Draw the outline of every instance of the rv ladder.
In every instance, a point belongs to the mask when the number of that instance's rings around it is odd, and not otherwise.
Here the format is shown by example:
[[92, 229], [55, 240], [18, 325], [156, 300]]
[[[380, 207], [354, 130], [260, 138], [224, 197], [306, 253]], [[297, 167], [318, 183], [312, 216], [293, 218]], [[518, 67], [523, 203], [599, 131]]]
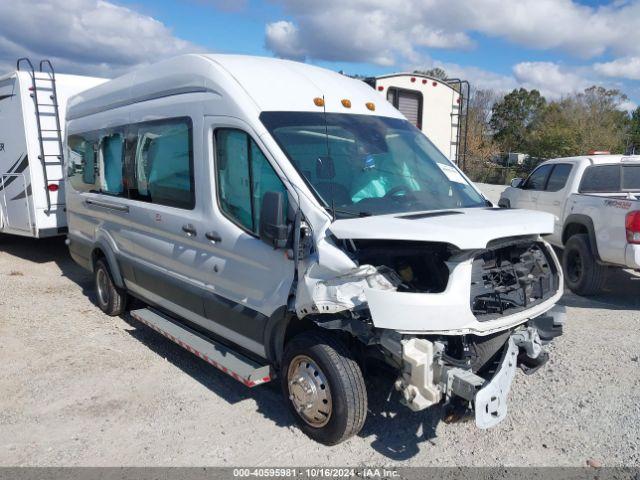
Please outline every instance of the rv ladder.
[[[17, 70], [21, 70], [21, 64], [25, 63], [29, 67], [28, 71], [32, 79], [31, 93], [34, 103], [37, 125], [40, 154], [37, 158], [41, 161], [47, 205], [46, 214], [50, 213], [53, 207], [58, 207], [64, 205], [60, 200], [52, 206], [50, 191], [48, 187], [51, 182], [58, 183], [64, 179], [63, 170], [64, 166], [61, 125], [60, 126], [59, 106], [56, 88], [55, 70], [49, 60], [41, 60], [39, 64], [39, 70], [37, 74], [29, 58], [20, 58], [17, 62]], [[59, 178], [49, 178], [50, 174], [48, 167], [59, 167], [54, 170], [60, 172]], [[38, 93], [49, 92], [48, 99], [51, 103], [44, 103], [40, 101]], [[53, 117], [55, 121], [54, 125], [50, 125], [46, 118]], [[46, 158], [52, 158], [56, 161], [47, 161]]]

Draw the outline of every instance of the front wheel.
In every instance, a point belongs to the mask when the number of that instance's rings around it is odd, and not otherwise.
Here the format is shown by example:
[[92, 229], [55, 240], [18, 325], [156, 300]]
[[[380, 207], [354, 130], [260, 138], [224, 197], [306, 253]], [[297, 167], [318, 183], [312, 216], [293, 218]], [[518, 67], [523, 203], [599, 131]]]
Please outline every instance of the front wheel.
[[570, 237], [565, 246], [562, 261], [566, 282], [569, 288], [575, 293], [582, 296], [587, 296], [596, 294], [601, 290], [604, 284], [606, 276], [607, 268], [597, 262], [591, 248], [589, 238], [587, 234], [577, 234]]
[[344, 343], [334, 336], [326, 332], [310, 331], [294, 337], [287, 345], [284, 355], [281, 374], [283, 392], [289, 407], [303, 432], [311, 438], [326, 445], [335, 445], [358, 433], [364, 424], [367, 411], [367, 396], [363, 376], [360, 368]]

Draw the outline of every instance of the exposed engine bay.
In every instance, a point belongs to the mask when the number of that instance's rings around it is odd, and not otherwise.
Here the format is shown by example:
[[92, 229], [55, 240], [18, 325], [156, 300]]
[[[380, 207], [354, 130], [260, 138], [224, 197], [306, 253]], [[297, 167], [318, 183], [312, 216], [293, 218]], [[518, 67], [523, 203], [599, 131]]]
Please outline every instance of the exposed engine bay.
[[497, 242], [479, 255], [474, 258], [471, 279], [471, 308], [478, 321], [484, 322], [525, 309], [552, 297], [557, 291], [559, 279], [555, 265], [551, 262], [546, 250], [542, 244], [525, 240], [514, 240], [506, 242]]

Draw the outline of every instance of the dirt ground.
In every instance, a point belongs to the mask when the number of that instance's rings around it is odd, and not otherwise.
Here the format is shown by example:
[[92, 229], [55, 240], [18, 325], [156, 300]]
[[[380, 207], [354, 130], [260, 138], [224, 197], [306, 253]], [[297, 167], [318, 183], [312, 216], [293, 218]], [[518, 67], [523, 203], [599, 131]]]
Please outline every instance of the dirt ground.
[[525, 466], [583, 466], [590, 458], [606, 466], [640, 466], [640, 279], [622, 270], [611, 275], [604, 293], [588, 300], [567, 293], [561, 302], [569, 309], [565, 334], [552, 345], [550, 363], [531, 377], [518, 372], [511, 391], [508, 418], [493, 430], [481, 431], [472, 422], [443, 424], [439, 408], [416, 414], [399, 405], [390, 378], [378, 373], [367, 379], [370, 404], [368, 419], [360, 435], [336, 447], [324, 447], [311, 441], [296, 428], [275, 384], [249, 389], [127, 316], [113, 318], [103, 315], [95, 305], [91, 276], [72, 263], [62, 239], [40, 241], [4, 237], [0, 238], [0, 466], [112, 466], [129, 465], [188, 466], [280, 465], [389, 466]]

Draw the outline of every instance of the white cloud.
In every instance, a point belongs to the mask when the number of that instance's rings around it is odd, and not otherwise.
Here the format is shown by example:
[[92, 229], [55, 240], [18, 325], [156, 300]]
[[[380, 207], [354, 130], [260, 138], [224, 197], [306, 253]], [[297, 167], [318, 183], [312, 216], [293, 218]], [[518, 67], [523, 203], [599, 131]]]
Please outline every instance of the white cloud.
[[600, 74], [609, 77], [614, 77], [635, 80], [640, 80], [640, 56], [636, 56], [634, 57], [629, 57], [621, 58], [605, 63], [596, 63], [594, 66], [594, 70]]
[[290, 19], [287, 23], [296, 30], [296, 35], [276, 38], [278, 29], [269, 28], [280, 22], [269, 24], [266, 34], [266, 45], [277, 55], [286, 57], [291, 50], [312, 59], [369, 62], [385, 65], [415, 61], [424, 55], [423, 48], [471, 48], [474, 43], [469, 35], [476, 33], [505, 39], [528, 48], [541, 50], [560, 49], [583, 58], [589, 58], [606, 53], [618, 55], [640, 55], [640, 0], [614, 3], [606, 6], [593, 7], [580, 4], [573, 0], [327, 0], [321, 2], [310, 0], [273, 0], [281, 5]]
[[37, 0], [21, 0], [19, 6], [14, 2], [0, 1], [0, 16], [2, 23], [0, 34], [0, 66], [14, 68], [15, 57], [28, 56], [34, 59], [51, 58], [58, 71], [89, 74], [97, 76], [108, 76], [120, 73], [140, 64], [151, 63], [170, 56], [198, 50], [196, 46], [173, 35], [169, 28], [153, 18], [103, 0], [51, 0], [44, 2]]
[[513, 68], [513, 72], [516, 82], [521, 86], [528, 89], [537, 89], [546, 97], [550, 99], [556, 99], [566, 94], [583, 90], [596, 83], [587, 79], [574, 71], [569, 71], [564, 69], [558, 64], [551, 62], [523, 62], [516, 64]]

